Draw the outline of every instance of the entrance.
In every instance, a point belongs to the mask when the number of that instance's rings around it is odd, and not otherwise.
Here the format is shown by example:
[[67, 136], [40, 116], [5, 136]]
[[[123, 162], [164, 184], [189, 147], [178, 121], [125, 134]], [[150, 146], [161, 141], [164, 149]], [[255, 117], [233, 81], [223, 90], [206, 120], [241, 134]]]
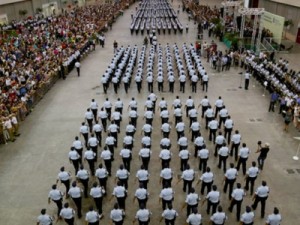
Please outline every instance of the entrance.
[[296, 42], [300, 44], [300, 28], [298, 28], [297, 36], [296, 41]]

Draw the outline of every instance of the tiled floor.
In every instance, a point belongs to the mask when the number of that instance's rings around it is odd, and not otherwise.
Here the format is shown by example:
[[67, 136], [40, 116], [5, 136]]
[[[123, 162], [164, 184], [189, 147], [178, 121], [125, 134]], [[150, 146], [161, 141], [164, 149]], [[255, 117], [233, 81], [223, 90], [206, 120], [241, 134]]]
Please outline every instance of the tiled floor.
[[[124, 46], [136, 44], [140, 47], [144, 38], [140, 35], [131, 35], [129, 30], [130, 22], [130, 13], [136, 6], [132, 6], [113, 26], [113, 29], [106, 34], [106, 44], [104, 50], [97, 46], [97, 50], [89, 55], [82, 63], [82, 75], [77, 77], [74, 70], [65, 81], [60, 80], [49, 92], [22, 125], [20, 131], [21, 135], [16, 142], [1, 147], [0, 152], [0, 224], [7, 225], [33, 224], [39, 214], [41, 208], [46, 207], [51, 215], [56, 215], [56, 207], [53, 203], [47, 204], [48, 191], [55, 182], [59, 168], [63, 165], [74, 174], [74, 170], [66, 157], [75, 135], [78, 135], [80, 123], [83, 121], [84, 113], [93, 97], [101, 104], [106, 96], [113, 102], [120, 96], [127, 107], [130, 98], [134, 96], [139, 102], [139, 113], [138, 128], [139, 132], [144, 123], [142, 119], [144, 103], [148, 95], [145, 84], [142, 93], [138, 94], [134, 83], [128, 95], [122, 89], [117, 96], [110, 88], [108, 95], [104, 95], [100, 83], [100, 77], [107, 67], [113, 55], [113, 41], [117, 40], [119, 44]], [[242, 135], [242, 139], [250, 148], [252, 152], [249, 161], [258, 158], [255, 153], [257, 141], [270, 142], [271, 150], [266, 161], [265, 168], [257, 180], [256, 187], [262, 180], [266, 180], [271, 190], [266, 209], [266, 215], [272, 212], [274, 206], [278, 207], [283, 217], [283, 224], [298, 224], [299, 202], [300, 167], [299, 162], [292, 159], [296, 152], [299, 142], [292, 137], [300, 135], [291, 126], [290, 133], [283, 132], [283, 120], [277, 113], [268, 113], [269, 96], [263, 97], [263, 88], [252, 79], [249, 90], [239, 89], [240, 81], [239, 68], [232, 68], [229, 72], [219, 73], [212, 70], [204, 60], [202, 61], [210, 76], [208, 96], [212, 103], [221, 95], [224, 100], [227, 108], [235, 123], [235, 128], [239, 129]], [[160, 170], [160, 164], [158, 160], [159, 149], [158, 144], [162, 136], [160, 132], [160, 120], [154, 120], [153, 154], [150, 164], [150, 171], [151, 175], [149, 188], [150, 196], [148, 207], [153, 213], [150, 224], [157, 224], [162, 210], [158, 203], [160, 188], [158, 175]], [[140, 145], [140, 135], [137, 131], [133, 153], [132, 171], [129, 182], [129, 195], [127, 202], [125, 225], [131, 224], [138, 207], [136, 203], [132, 204], [133, 194], [138, 185], [134, 181], [135, 173], [140, 164], [137, 155]], [[173, 35], [158, 35], [158, 42], [164, 46], [168, 43], [176, 43], [180, 46], [184, 43], [194, 43], [196, 36], [196, 26], [192, 21], [188, 22], [187, 13], [180, 12], [179, 18], [184, 26], [188, 23], [190, 28], [189, 33]], [[180, 210], [186, 196], [182, 191], [182, 183], [177, 184], [176, 177], [172, 185], [176, 193], [174, 207], [180, 214], [176, 224], [184, 224], [185, 218], [185, 210]], [[158, 93], [156, 84], [154, 88], [159, 98], [164, 97], [171, 104], [177, 93], [184, 102], [190, 94], [198, 104], [200, 100], [205, 94], [199, 89], [196, 95], [189, 90], [184, 94], [178, 92], [173, 95], [168, 92]], [[176, 143], [176, 131], [171, 132], [173, 158], [171, 163], [176, 176], [180, 174]], [[216, 177], [215, 182], [221, 190], [223, 179], [223, 172], [216, 167], [217, 159], [211, 156], [209, 162]], [[222, 194], [221, 204], [229, 217], [229, 224], [238, 224], [235, 220], [235, 212], [228, 213], [229, 201], [226, 194]], [[110, 211], [114, 202], [107, 199], [104, 202], [104, 217], [100, 224], [108, 224]], [[297, 70], [298, 62], [297, 57], [285, 55], [290, 60], [290, 67]], [[209, 218], [204, 208], [199, 206], [199, 210], [203, 216], [203, 224], [208, 224]], [[128, 121], [126, 111], [122, 124], [120, 137], [124, 136], [124, 128]], [[208, 144], [208, 148], [212, 151], [214, 146], [208, 140], [208, 134], [204, 129], [202, 132]], [[261, 220], [257, 207], [255, 224], [264, 224], [265, 220]], [[84, 214], [92, 202], [92, 199], [84, 199]], [[243, 203], [243, 212], [246, 205], [251, 203], [251, 196], [247, 195]], [[110, 196], [114, 183], [114, 179], [110, 178], [109, 183], [108, 193]], [[196, 159], [190, 158], [190, 164], [196, 169], [198, 163]], [[113, 169], [114, 173], [121, 160], [117, 157]], [[181, 2], [174, 0], [173, 4], [176, 9]], [[244, 184], [244, 177], [239, 175], [238, 181]], [[203, 1], [203, 3], [215, 4], [218, 0], [212, 1]], [[83, 220], [76, 220], [77, 225], [85, 224]], [[218, 42], [218, 47], [224, 49], [223, 44]], [[200, 191], [200, 185], [196, 185], [196, 191]], [[60, 184], [59, 188], [64, 191], [64, 187]], [[193, 150], [191, 142], [189, 148]], [[180, 87], [176, 86], [177, 92]]]

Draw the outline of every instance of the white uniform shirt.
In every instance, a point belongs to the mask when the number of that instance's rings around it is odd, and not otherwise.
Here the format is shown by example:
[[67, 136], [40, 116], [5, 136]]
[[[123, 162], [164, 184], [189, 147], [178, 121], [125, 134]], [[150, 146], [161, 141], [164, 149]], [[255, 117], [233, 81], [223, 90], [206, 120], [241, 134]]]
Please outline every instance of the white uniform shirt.
[[97, 170], [96, 168], [95, 176], [101, 179], [102, 178], [104, 178], [108, 176], [108, 171], [104, 168], [98, 168]]
[[112, 153], [107, 149], [108, 150], [103, 150], [101, 153], [101, 157], [103, 160], [107, 160], [111, 159]]
[[148, 133], [152, 131], [152, 126], [149, 124], [144, 124], [142, 128], [143, 131]]
[[199, 201], [200, 199], [198, 194], [196, 193], [191, 193], [187, 195], [186, 198], [185, 203], [186, 203], [191, 206], [196, 205]]
[[142, 148], [141, 150], [140, 148], [139, 155], [141, 157], [150, 157], [151, 153], [151, 152], [149, 148]]
[[206, 172], [202, 174], [200, 178], [201, 181], [207, 183], [209, 183], [213, 181], [213, 178], [214, 176], [212, 172]]
[[69, 159], [74, 160], [76, 160], [80, 158], [80, 155], [76, 152], [78, 151], [72, 150], [71, 150], [68, 155], [69, 157]]
[[272, 225], [280, 225], [280, 223], [282, 219], [280, 214], [270, 214], [272, 215], [268, 215], [266, 222], [267, 224]]
[[84, 153], [84, 158], [88, 160], [91, 160], [95, 158], [96, 157], [96, 153], [91, 150], [89, 150]]
[[143, 200], [147, 198], [149, 194], [148, 193], [146, 189], [144, 188], [138, 188], [135, 192], [135, 197], [140, 200]]
[[187, 181], [191, 181], [193, 180], [195, 175], [195, 171], [192, 169], [188, 169], [184, 170], [181, 176], [181, 178]]
[[70, 174], [66, 171], [61, 171], [63, 172], [59, 172], [58, 175], [58, 179], [62, 181], [65, 181], [70, 179]]
[[218, 191], [211, 191], [207, 194], [206, 199], [208, 199], [211, 203], [215, 203], [219, 202], [220, 196], [220, 192]]
[[253, 212], [249, 212], [249, 213], [246, 212], [242, 214], [241, 217], [240, 221], [244, 223], [245, 224], [249, 224], [254, 221], [254, 214]]
[[229, 148], [226, 146], [224, 146], [220, 148], [218, 152], [219, 155], [225, 157], [229, 155]]
[[234, 168], [231, 168], [227, 169], [227, 170], [225, 174], [225, 177], [230, 180], [235, 179], [238, 174], [237, 170]]
[[75, 140], [73, 143], [73, 147], [76, 149], [82, 149], [83, 147], [82, 142], [79, 140]]
[[170, 151], [166, 149], [162, 149], [160, 152], [159, 157], [160, 158], [163, 160], [166, 160], [171, 158], [171, 152]]
[[144, 169], [141, 169], [137, 171], [136, 176], [137, 177], [139, 181], [144, 181], [148, 180], [149, 176], [149, 172], [148, 171]]
[[239, 134], [233, 134], [231, 140], [234, 144], [239, 144], [241, 140], [241, 135]]
[[127, 179], [130, 173], [129, 173], [127, 169], [118, 169], [116, 173], [116, 177], [120, 179]]
[[105, 190], [101, 187], [97, 186], [99, 187], [92, 187], [90, 191], [90, 195], [94, 198], [98, 198], [102, 197], [105, 192]]
[[224, 223], [227, 219], [227, 217], [225, 213], [223, 212], [217, 212], [213, 214], [210, 219], [212, 221], [216, 224], [219, 225], [224, 224]]
[[243, 196], [245, 196], [245, 191], [241, 188], [238, 188], [234, 189], [231, 195], [233, 198], [234, 199], [238, 201], [239, 201], [243, 200]]
[[86, 215], [85, 220], [90, 223], [94, 223], [98, 221], [99, 221], [99, 217], [100, 217], [98, 213], [99, 212], [97, 212], [93, 210], [94, 211], [90, 211], [86, 213]]
[[126, 193], [126, 191], [125, 187], [121, 186], [116, 186], [115, 188], [114, 186], [113, 192], [112, 194], [118, 198], [119, 197], [125, 197]]
[[250, 152], [249, 148], [245, 147], [243, 147], [239, 149], [239, 154], [238, 155], [242, 158], [248, 158], [248, 157], [250, 153]]
[[93, 147], [97, 146], [99, 142], [96, 137], [90, 137], [88, 141], [88, 144], [92, 147]]
[[184, 131], [185, 127], [185, 126], [184, 122], [181, 122], [177, 123], [176, 127], [175, 127], [178, 132], [180, 132]]
[[111, 209], [110, 216], [110, 217], [113, 221], [118, 222], [123, 220], [123, 216], [126, 214], [120, 209], [113, 209], [112, 211]]
[[178, 214], [176, 210], [172, 209], [165, 209], [162, 214], [162, 217], [166, 219], [167, 220], [172, 220], [178, 216]]
[[72, 208], [68, 207], [69, 208], [63, 208], [60, 212], [60, 216], [65, 219], [70, 219], [74, 217], [75, 213], [75, 212]]
[[202, 149], [198, 151], [198, 157], [202, 159], [207, 159], [209, 156], [209, 150], [207, 149]]
[[188, 224], [193, 225], [200, 225], [202, 222], [202, 218], [201, 214], [195, 214], [193, 213], [189, 215], [186, 221]]
[[68, 192], [69, 195], [73, 198], [80, 198], [81, 196], [82, 191], [83, 193], [82, 189], [76, 186], [77, 187], [71, 187]]
[[194, 141], [194, 144], [197, 146], [203, 146], [205, 143], [204, 138], [202, 136], [198, 136]]
[[165, 169], [161, 170], [160, 175], [161, 178], [166, 179], [167, 179], [167, 180], [172, 178], [173, 174], [172, 170], [169, 168], [163, 168]]
[[212, 120], [208, 123], [208, 127], [211, 129], [217, 129], [218, 127], [218, 121], [216, 120]]
[[188, 146], [188, 141], [187, 137], [180, 137], [178, 141], [178, 144], [181, 146]]
[[165, 199], [163, 200], [169, 201], [173, 199], [174, 193], [173, 189], [171, 188], [165, 188], [161, 190], [160, 194], [160, 198]]
[[82, 169], [78, 170], [78, 171], [76, 175], [76, 177], [80, 179], [85, 180], [89, 178], [89, 174], [87, 170], [83, 169]]
[[39, 215], [37, 219], [37, 221], [39, 224], [40, 225], [48, 225], [52, 224], [53, 218], [46, 214], [43, 215]]
[[267, 186], [259, 186], [256, 191], [255, 194], [260, 197], [267, 197], [269, 193], [269, 187]]
[[258, 167], [250, 167], [247, 172], [246, 172], [248, 176], [254, 178], [252, 177], [257, 177], [257, 176], [259, 172], [259, 171]]
[[147, 209], [139, 209], [136, 214], [135, 218], [142, 222], [145, 222], [149, 220], [151, 212], [150, 214], [150, 211]]
[[171, 128], [170, 124], [168, 123], [164, 123], [163, 125], [162, 123], [161, 130], [164, 132], [170, 132]]
[[179, 152], [179, 157], [182, 159], [188, 159], [190, 154], [190, 152], [186, 149], [184, 149]]
[[48, 196], [51, 200], [56, 201], [62, 199], [63, 195], [63, 194], [60, 190], [56, 189], [53, 189], [52, 191], [51, 189], [48, 195]]

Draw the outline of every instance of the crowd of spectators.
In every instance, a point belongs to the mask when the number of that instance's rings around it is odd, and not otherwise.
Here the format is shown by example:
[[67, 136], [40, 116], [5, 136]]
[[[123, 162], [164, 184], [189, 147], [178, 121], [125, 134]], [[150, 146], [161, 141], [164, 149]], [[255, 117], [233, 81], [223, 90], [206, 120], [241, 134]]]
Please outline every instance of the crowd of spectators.
[[121, 14], [123, 9], [131, 3], [127, 0], [123, 0], [118, 3], [110, 4], [97, 4], [88, 6], [71, 8], [63, 11], [61, 15], [45, 17], [39, 15], [19, 21], [13, 21], [9, 24], [1, 27], [0, 40], [0, 88], [1, 92], [0, 101], [1, 114], [0, 120], [1, 124], [0, 129], [0, 143], [6, 143], [6, 140], [13, 140], [14, 138], [5, 138], [4, 135], [8, 128], [5, 123], [14, 113], [19, 121], [24, 119], [30, 112], [36, 103], [47, 91], [59, 77], [65, 79], [66, 75], [73, 69], [75, 62], [81, 58], [89, 52], [91, 45], [95, 46], [101, 33], [108, 28], [117, 16]]

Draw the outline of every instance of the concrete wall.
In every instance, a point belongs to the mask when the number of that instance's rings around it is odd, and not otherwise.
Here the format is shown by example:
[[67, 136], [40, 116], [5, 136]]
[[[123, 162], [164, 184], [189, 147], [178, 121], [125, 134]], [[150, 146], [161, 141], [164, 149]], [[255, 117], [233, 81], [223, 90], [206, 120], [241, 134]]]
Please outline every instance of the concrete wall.
[[259, 3], [259, 7], [265, 8], [266, 11], [285, 17], [287, 21], [288, 19], [292, 20], [294, 25], [290, 27], [290, 28], [287, 32], [287, 37], [292, 40], [295, 41], [298, 30], [298, 23], [300, 27], [300, 8], [298, 7], [293, 6], [285, 4], [279, 3], [274, 2], [269, 0], [260, 0]]

